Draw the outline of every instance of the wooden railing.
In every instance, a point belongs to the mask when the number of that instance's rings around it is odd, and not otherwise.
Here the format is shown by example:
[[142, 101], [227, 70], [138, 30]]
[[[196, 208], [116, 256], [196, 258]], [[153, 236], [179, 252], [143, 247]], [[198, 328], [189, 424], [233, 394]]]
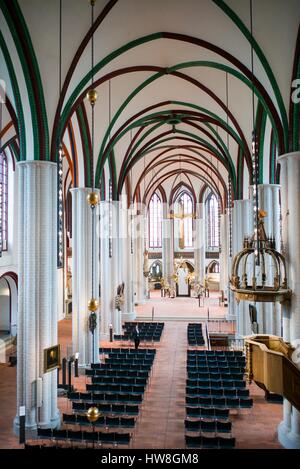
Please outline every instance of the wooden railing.
[[246, 356], [247, 360], [246, 366], [246, 370], [249, 380], [254, 382], [259, 386], [265, 390], [281, 395], [285, 398], [300, 412], [300, 371], [291, 359], [293, 348], [279, 337], [270, 335], [257, 335], [253, 336], [245, 337]]

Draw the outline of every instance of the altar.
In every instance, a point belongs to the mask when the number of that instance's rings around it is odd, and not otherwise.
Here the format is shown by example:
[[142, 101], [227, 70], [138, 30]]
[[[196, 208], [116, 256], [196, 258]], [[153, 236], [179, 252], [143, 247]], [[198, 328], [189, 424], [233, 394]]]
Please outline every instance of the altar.
[[177, 271], [178, 281], [176, 284], [176, 296], [181, 297], [186, 297], [190, 296], [191, 287], [190, 286], [186, 279], [189, 272], [188, 268], [180, 267], [179, 267]]

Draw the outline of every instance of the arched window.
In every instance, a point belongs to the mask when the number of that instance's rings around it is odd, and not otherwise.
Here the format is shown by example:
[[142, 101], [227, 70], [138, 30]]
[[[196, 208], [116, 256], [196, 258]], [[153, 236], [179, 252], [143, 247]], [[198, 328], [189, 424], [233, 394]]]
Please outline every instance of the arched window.
[[179, 245], [179, 249], [192, 248], [193, 246], [193, 204], [192, 197], [186, 192], [182, 192], [179, 196], [176, 202], [175, 207], [176, 212], [175, 217], [176, 222], [174, 226], [178, 233]]
[[0, 237], [0, 251], [7, 251], [8, 233], [8, 165], [6, 156], [2, 153], [0, 156], [0, 232], [1, 230]]
[[219, 262], [218, 262], [214, 260], [206, 267], [206, 273], [220, 273], [220, 267]]
[[207, 244], [208, 248], [219, 248], [219, 227], [218, 206], [218, 202], [216, 197], [212, 192], [208, 197], [206, 202], [207, 206]]
[[149, 248], [162, 248], [162, 203], [160, 198], [156, 192], [152, 196], [150, 200], [149, 209]]

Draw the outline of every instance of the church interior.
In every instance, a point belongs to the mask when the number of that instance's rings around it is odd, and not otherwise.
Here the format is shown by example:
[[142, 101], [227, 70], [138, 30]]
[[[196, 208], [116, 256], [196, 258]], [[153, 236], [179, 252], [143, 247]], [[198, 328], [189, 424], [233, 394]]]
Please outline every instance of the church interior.
[[300, 449], [300, 0], [61, 0], [0, 0], [0, 449], [80, 448], [85, 449], [250, 449]]

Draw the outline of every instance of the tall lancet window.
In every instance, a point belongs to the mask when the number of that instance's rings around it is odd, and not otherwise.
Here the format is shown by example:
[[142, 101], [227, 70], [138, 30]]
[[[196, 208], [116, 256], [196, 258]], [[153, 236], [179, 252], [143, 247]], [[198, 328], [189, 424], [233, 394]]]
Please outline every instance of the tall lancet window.
[[0, 218], [1, 216], [0, 222], [0, 226], [1, 234], [0, 232], [1, 240], [0, 238], [1, 246], [1, 252], [7, 250], [8, 234], [8, 164], [6, 156], [3, 152], [0, 156]]
[[162, 248], [162, 202], [158, 194], [155, 192], [152, 196], [150, 200], [149, 207], [149, 248]]
[[179, 196], [176, 202], [175, 207], [176, 212], [175, 217], [176, 223], [175, 221], [174, 227], [178, 233], [178, 245], [180, 249], [193, 248], [193, 204], [192, 197], [186, 192], [182, 192]]
[[216, 197], [212, 192], [207, 198], [206, 202], [207, 208], [206, 212], [207, 214], [207, 244], [208, 248], [219, 248], [219, 227], [218, 206], [218, 202]]

